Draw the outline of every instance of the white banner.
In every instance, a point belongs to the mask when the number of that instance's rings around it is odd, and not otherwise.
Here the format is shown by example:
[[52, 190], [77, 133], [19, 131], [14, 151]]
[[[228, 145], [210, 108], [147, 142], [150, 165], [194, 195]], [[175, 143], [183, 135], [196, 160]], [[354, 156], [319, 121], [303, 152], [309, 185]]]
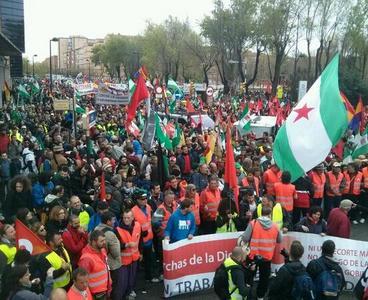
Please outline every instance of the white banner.
[[93, 83], [85, 83], [83, 84], [75, 84], [74, 87], [77, 92], [80, 96], [82, 96], [93, 93], [95, 92]]
[[125, 105], [129, 103], [129, 94], [128, 85], [124, 84], [116, 84], [107, 83], [103, 84], [100, 84], [98, 91], [96, 95], [96, 104], [103, 105]]
[[[213, 284], [213, 278], [215, 270], [224, 259], [229, 256], [236, 243], [240, 233], [222, 233], [195, 237], [191, 240], [184, 240], [171, 244], [163, 244], [164, 266], [164, 294], [165, 298], [181, 294], [194, 292], [210, 288]], [[293, 240], [300, 240], [304, 247], [304, 254], [301, 261], [306, 266], [311, 260], [321, 256], [321, 247], [324, 241], [329, 239], [334, 241], [336, 245], [336, 249], [334, 257], [339, 263], [343, 270], [346, 282], [346, 290], [352, 290], [365, 270], [368, 265], [368, 242], [359, 241], [328, 236], [323, 237], [319, 235], [295, 232], [291, 232], [283, 236], [283, 242], [276, 247], [274, 257], [272, 261], [272, 267], [274, 272], [284, 264], [284, 258], [279, 252], [284, 248], [289, 249]]]

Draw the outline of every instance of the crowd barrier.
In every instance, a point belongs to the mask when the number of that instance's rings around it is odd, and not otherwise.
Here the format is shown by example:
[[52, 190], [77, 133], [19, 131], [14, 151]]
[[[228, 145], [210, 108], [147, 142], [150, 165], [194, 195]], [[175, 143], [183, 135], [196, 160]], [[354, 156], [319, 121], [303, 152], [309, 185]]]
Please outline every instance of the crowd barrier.
[[[180, 294], [191, 293], [207, 289], [212, 287], [214, 274], [215, 270], [224, 259], [230, 255], [240, 234], [239, 232], [236, 233], [225, 233], [199, 236], [195, 237], [191, 240], [186, 239], [172, 244], [163, 243], [164, 292], [164, 297], [166, 298]], [[273, 271], [277, 271], [284, 263], [284, 258], [280, 253], [282, 248], [289, 249], [290, 245], [294, 240], [298, 240], [303, 244], [305, 251], [301, 261], [305, 265], [313, 259], [318, 258], [321, 254], [321, 247], [323, 242], [329, 239], [334, 241], [336, 245], [336, 249], [334, 259], [338, 261], [343, 270], [347, 284], [345, 290], [352, 290], [367, 267], [368, 263], [368, 242], [340, 238], [328, 236], [296, 232], [291, 232], [284, 235], [282, 243], [276, 247], [272, 265]]]

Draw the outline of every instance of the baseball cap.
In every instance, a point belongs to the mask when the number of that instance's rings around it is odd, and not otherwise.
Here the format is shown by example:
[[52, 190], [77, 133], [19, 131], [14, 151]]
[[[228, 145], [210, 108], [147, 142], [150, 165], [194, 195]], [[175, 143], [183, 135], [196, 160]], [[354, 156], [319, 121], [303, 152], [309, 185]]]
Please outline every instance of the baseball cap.
[[351, 209], [352, 205], [354, 204], [351, 200], [347, 199], [345, 199], [341, 201], [340, 204], [340, 208], [347, 209]]
[[337, 162], [334, 162], [332, 166], [335, 167], [341, 167], [341, 163]]

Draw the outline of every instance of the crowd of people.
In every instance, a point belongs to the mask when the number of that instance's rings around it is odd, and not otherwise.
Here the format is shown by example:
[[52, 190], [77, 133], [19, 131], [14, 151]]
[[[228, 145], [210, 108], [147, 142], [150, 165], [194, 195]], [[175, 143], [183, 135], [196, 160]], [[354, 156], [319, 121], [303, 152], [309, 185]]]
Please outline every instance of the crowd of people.
[[[230, 258], [248, 265], [255, 261], [261, 275], [257, 289], [257, 299], [263, 299], [268, 291], [270, 299], [291, 299], [291, 283], [297, 271], [306, 272], [315, 280], [324, 269], [335, 269], [341, 276], [340, 292], [343, 287], [344, 277], [338, 264], [333, 261], [334, 243], [327, 240], [322, 247], [322, 259], [309, 264], [306, 268], [298, 261], [303, 254], [303, 245], [294, 242], [290, 250], [290, 262], [280, 269], [274, 281], [270, 281], [270, 264], [275, 246], [289, 230], [348, 238], [351, 232], [350, 220], [355, 224], [363, 223], [367, 220], [368, 159], [364, 156], [345, 166], [332, 154], [322, 163], [293, 183], [288, 171], [282, 172], [272, 159], [273, 136], [266, 133], [258, 139], [252, 133], [242, 136], [235, 134], [234, 146], [239, 193], [238, 200], [224, 183], [224, 168], [225, 154], [219, 142], [210, 160], [206, 160], [211, 136], [224, 130], [230, 122], [238, 119], [246, 100], [241, 100], [236, 106], [226, 97], [202, 108], [212, 118], [218, 120], [216, 128], [203, 130], [190, 123], [179, 123], [185, 140], [174, 149], [162, 154], [156, 146], [147, 150], [142, 145], [142, 134], [130, 135], [125, 128], [125, 106], [96, 106], [92, 98], [81, 101], [79, 105], [97, 110], [97, 125], [87, 132], [83, 127], [82, 117], [76, 114], [76, 130], [73, 130], [73, 113], [54, 111], [52, 104], [52, 97], [44, 86], [44, 93], [17, 107], [10, 105], [2, 107], [0, 115], [0, 202], [1, 208], [0, 249], [1, 299], [121, 299], [137, 297], [136, 289], [137, 273], [142, 271], [146, 284], [158, 284], [163, 278], [162, 241], [172, 243], [199, 235], [240, 231], [242, 244], [248, 243], [250, 247], [249, 255], [235, 248]], [[16, 231], [14, 224], [17, 218], [48, 246], [49, 251], [32, 257], [26, 249], [16, 249]], [[240, 288], [229, 297], [246, 297], [250, 289]], [[159, 167], [164, 155], [168, 160], [167, 173], [164, 177]], [[59, 83], [61, 96], [72, 91]], [[271, 241], [271, 245], [261, 245], [266, 235]], [[143, 116], [147, 110], [143, 102], [139, 109]]]

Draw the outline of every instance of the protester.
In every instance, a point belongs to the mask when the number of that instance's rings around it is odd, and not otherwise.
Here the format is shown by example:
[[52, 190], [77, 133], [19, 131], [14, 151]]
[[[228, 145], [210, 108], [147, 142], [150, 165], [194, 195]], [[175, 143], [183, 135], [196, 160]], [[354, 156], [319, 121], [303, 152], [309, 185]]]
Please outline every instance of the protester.
[[123, 299], [124, 295], [122, 288], [124, 285], [123, 281], [124, 281], [122, 266], [121, 261], [121, 254], [120, 252], [121, 246], [118, 238], [114, 231], [114, 225], [116, 221], [115, 215], [112, 212], [108, 211], [102, 214], [101, 219], [101, 223], [94, 229], [101, 231], [105, 234], [106, 245], [107, 259], [108, 264], [111, 275], [112, 282], [112, 286], [111, 299], [116, 300]]
[[48, 232], [46, 239], [46, 244], [50, 247], [51, 251], [45, 253], [40, 256], [39, 263], [41, 274], [41, 281], [44, 282], [48, 276], [49, 269], [52, 268], [52, 277], [54, 280], [53, 284], [53, 288], [59, 288], [61, 287], [67, 289], [70, 287], [71, 283], [70, 279], [71, 279], [72, 268], [69, 254], [63, 245], [63, 241], [60, 232]]
[[44, 291], [43, 295], [39, 295], [29, 290], [32, 284], [30, 277], [31, 275], [27, 266], [25, 265], [16, 265], [10, 269], [8, 280], [6, 285], [9, 290], [3, 294], [7, 297], [4, 299], [21, 300], [25, 299], [34, 300], [45, 300], [49, 299], [53, 286], [53, 269], [51, 268], [47, 271], [47, 275], [46, 280], [44, 286]]
[[56, 206], [51, 209], [49, 216], [49, 219], [46, 224], [46, 228], [48, 232], [58, 232], [62, 234], [67, 228], [68, 220], [67, 222], [68, 218], [67, 213], [65, 208], [61, 206]]
[[106, 241], [105, 236], [103, 232], [99, 230], [95, 230], [90, 233], [89, 242], [82, 251], [82, 254], [78, 263], [78, 266], [85, 269], [89, 275], [89, 288], [92, 295], [94, 299], [102, 299], [107, 300], [109, 296], [111, 289], [111, 282], [110, 275], [108, 269], [107, 256], [105, 248], [106, 246]]
[[[240, 247], [235, 247], [232, 252], [229, 258], [225, 259], [224, 264], [225, 268], [233, 268], [229, 272], [228, 278], [229, 294], [231, 293], [231, 299], [246, 299], [249, 294], [250, 289], [246, 284], [245, 269], [244, 271], [243, 263], [245, 262], [246, 256], [242, 248]], [[239, 266], [235, 268], [234, 266]]]
[[16, 232], [13, 226], [8, 224], [6, 224], [0, 228], [0, 274], [2, 274], [2, 272], [6, 265], [8, 265], [12, 263], [14, 259], [16, 253], [16, 249], [15, 245], [16, 241]]
[[312, 207], [311, 207], [307, 216], [301, 219], [300, 222], [295, 225], [295, 230], [297, 231], [309, 233], [319, 234], [323, 236], [326, 234], [327, 228], [327, 223], [322, 217], [322, 209], [318, 206], [314, 206]]
[[120, 288], [123, 296], [127, 296], [128, 295], [134, 298], [137, 296], [134, 290], [136, 283], [137, 271], [138, 267], [138, 263], [141, 257], [140, 250], [138, 250], [142, 248], [141, 229], [141, 225], [134, 220], [134, 216], [131, 210], [127, 210], [123, 212], [122, 221], [117, 229], [120, 238], [121, 248], [121, 258], [123, 279], [123, 284]]
[[[295, 281], [298, 276], [303, 276], [307, 275], [306, 268], [300, 261], [302, 257], [304, 252], [304, 248], [302, 244], [298, 241], [293, 241], [290, 247], [289, 254], [289, 261], [282, 266], [278, 271], [275, 278], [271, 282], [269, 288], [269, 292], [268, 296], [270, 300], [274, 300], [295, 299], [295, 295], [292, 294], [292, 292], [297, 293], [303, 297], [303, 291], [301, 290], [293, 291], [294, 287], [297, 288], [300, 286], [295, 285]], [[313, 287], [313, 282], [310, 291], [310, 298], [304, 298], [307, 299], [313, 299], [314, 294]]]
[[333, 236], [345, 238], [350, 238], [351, 230], [351, 224], [349, 219], [348, 214], [351, 210], [355, 208], [355, 204], [349, 199], [345, 199], [340, 202], [339, 208], [332, 209], [329, 215], [327, 222], [327, 234]]
[[257, 295], [258, 299], [263, 299], [264, 295], [266, 294], [271, 272], [271, 263], [274, 253], [275, 248], [277, 243], [281, 243], [282, 237], [277, 225], [271, 221], [271, 217], [272, 209], [268, 206], [262, 206], [261, 216], [258, 219], [251, 221], [247, 227], [246, 231], [240, 236], [238, 243], [249, 243], [250, 248], [250, 252], [247, 260], [251, 262], [257, 260], [257, 266], [259, 273], [259, 282], [257, 288]]
[[221, 196], [219, 188], [218, 178], [212, 176], [209, 181], [208, 187], [203, 190], [200, 195], [200, 211], [202, 220], [200, 229], [202, 234], [208, 234], [215, 233], [217, 229], [216, 220], [217, 213], [219, 204], [221, 199]]
[[169, 219], [165, 230], [164, 231], [164, 238], [172, 243], [179, 241], [183, 239], [192, 239], [195, 233], [196, 228], [195, 225], [195, 219], [193, 214], [191, 211], [192, 202], [188, 199], [184, 199], [180, 204], [180, 207], [171, 215]]
[[309, 174], [309, 176], [312, 182], [313, 186], [313, 192], [311, 204], [313, 206], [321, 206], [324, 197], [324, 193], [326, 181], [326, 176], [324, 172], [325, 171], [325, 167], [323, 163], [321, 163], [312, 170]]
[[294, 206], [294, 202], [297, 198], [296, 190], [294, 185], [292, 184], [291, 183], [291, 176], [290, 172], [286, 171], [283, 171], [281, 177], [281, 182], [279, 182], [275, 183], [273, 188], [274, 188], [276, 203], [280, 203], [281, 205], [289, 216], [290, 217], [287, 218], [292, 219], [292, 215]]
[[[334, 260], [335, 244], [332, 240], [325, 240], [322, 245], [322, 255], [317, 259], [311, 260], [307, 266], [307, 271], [311, 277], [315, 282], [318, 282], [316, 290], [316, 299], [320, 300], [331, 299], [338, 299], [340, 294], [342, 290], [345, 286], [345, 278], [342, 270], [337, 261]], [[335, 287], [326, 285], [329, 284], [321, 278], [321, 274], [326, 271], [328, 272], [335, 271], [329, 275], [333, 276], [336, 281], [337, 285]], [[334, 288], [334, 291], [330, 290], [329, 293], [323, 291]]]
[[88, 241], [88, 234], [85, 230], [80, 223], [80, 218], [76, 215], [70, 215], [68, 224], [66, 230], [62, 234], [63, 243], [66, 249], [70, 255], [71, 263], [74, 268], [76, 267], [78, 262], [81, 255], [82, 249], [87, 245]]
[[31, 184], [28, 178], [24, 176], [17, 176], [11, 179], [9, 192], [7, 196], [5, 205], [4, 210], [5, 216], [9, 221], [14, 216], [19, 208], [27, 208], [31, 211], [32, 207]]
[[156, 259], [155, 254], [153, 251], [153, 235], [151, 221], [151, 216], [152, 212], [151, 207], [147, 203], [147, 194], [140, 194], [137, 199], [137, 204], [132, 209], [135, 221], [139, 223], [142, 229], [143, 247], [143, 253], [142, 251], [144, 261], [145, 279], [154, 283], [159, 282], [159, 278], [155, 277], [156, 269]]
[[82, 268], [78, 268], [73, 271], [72, 277], [73, 279], [73, 284], [69, 290], [67, 296], [68, 296], [68, 300], [93, 300], [93, 299], [92, 295], [88, 286], [88, 279], [89, 275], [87, 271]]
[[216, 220], [217, 229], [216, 233], [233, 232], [237, 232], [240, 224], [239, 221], [239, 216], [237, 212], [236, 204], [232, 198], [232, 194], [224, 190], [221, 194], [222, 199], [219, 204], [218, 209], [218, 214]]

